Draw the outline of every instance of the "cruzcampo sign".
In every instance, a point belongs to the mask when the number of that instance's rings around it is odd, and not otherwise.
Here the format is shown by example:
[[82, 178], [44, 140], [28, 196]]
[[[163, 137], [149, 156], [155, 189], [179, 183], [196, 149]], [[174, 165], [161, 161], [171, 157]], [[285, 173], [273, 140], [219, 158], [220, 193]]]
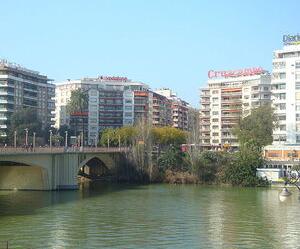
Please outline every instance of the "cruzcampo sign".
[[255, 67], [251, 68], [248, 68], [236, 70], [218, 71], [210, 70], [208, 73], [208, 77], [209, 79], [214, 78], [223, 78], [236, 77], [245, 76], [258, 75], [263, 73], [266, 71], [261, 67]]
[[284, 45], [300, 45], [300, 35], [298, 34], [296, 35], [283, 35], [283, 41]]

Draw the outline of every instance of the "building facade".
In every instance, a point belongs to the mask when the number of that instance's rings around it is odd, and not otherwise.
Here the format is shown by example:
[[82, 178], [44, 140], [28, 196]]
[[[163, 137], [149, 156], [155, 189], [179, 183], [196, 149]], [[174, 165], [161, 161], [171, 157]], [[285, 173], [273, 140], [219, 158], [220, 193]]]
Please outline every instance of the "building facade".
[[291, 144], [300, 143], [300, 45], [287, 45], [281, 50], [274, 51], [272, 78], [272, 99], [275, 110], [275, 114], [277, 115], [279, 124], [277, 129], [273, 133], [273, 144], [280, 144], [284, 143]]
[[210, 71], [208, 75], [210, 78], [207, 83], [207, 87], [200, 89], [200, 115], [199, 119], [200, 125], [200, 139], [202, 146], [209, 148], [216, 148], [224, 146], [237, 147], [238, 143], [236, 138], [232, 133], [232, 128], [238, 123], [239, 119], [249, 114], [252, 108], [254, 108], [266, 103], [270, 103], [271, 99], [271, 77], [269, 73], [260, 68], [251, 68], [253, 69], [248, 69], [232, 71], [222, 71], [218, 72], [214, 71]]
[[5, 60], [0, 60], [0, 129], [2, 136], [7, 136], [7, 123], [11, 115], [18, 109], [29, 107], [35, 109], [44, 127], [51, 125], [51, 121], [54, 116], [53, 112], [55, 108], [54, 98], [55, 94], [55, 85], [50, 83], [52, 81], [45, 75], [41, 75], [39, 72], [27, 69], [17, 64], [9, 62]]
[[[149, 90], [149, 86], [141, 82], [134, 82], [124, 77], [115, 77], [102, 76], [95, 78], [85, 78], [78, 80], [69, 80], [57, 84], [56, 91], [56, 108], [55, 112], [56, 116], [55, 123], [56, 128], [66, 124], [73, 124], [69, 122], [74, 120], [73, 115], [68, 115], [66, 108], [67, 104], [70, 99], [72, 90], [81, 89], [88, 94], [88, 107], [86, 111], [86, 117], [80, 117], [85, 120], [87, 128], [85, 132], [85, 143], [90, 144], [94, 144], [98, 142], [98, 133], [107, 128], [116, 128], [128, 125], [132, 125], [140, 119], [147, 120], [151, 120], [151, 115], [148, 115], [152, 105], [151, 94]], [[78, 130], [78, 132], [82, 132], [82, 130]]]
[[155, 90], [155, 94], [156, 93], [163, 96], [170, 100], [171, 104], [171, 112], [170, 110], [171, 118], [170, 116], [171, 122], [171, 126], [180, 129], [184, 130], [188, 130], [188, 118], [189, 104], [185, 101], [176, 96], [177, 95], [171, 91], [173, 90], [166, 88], [161, 88], [163, 89], [159, 89]]

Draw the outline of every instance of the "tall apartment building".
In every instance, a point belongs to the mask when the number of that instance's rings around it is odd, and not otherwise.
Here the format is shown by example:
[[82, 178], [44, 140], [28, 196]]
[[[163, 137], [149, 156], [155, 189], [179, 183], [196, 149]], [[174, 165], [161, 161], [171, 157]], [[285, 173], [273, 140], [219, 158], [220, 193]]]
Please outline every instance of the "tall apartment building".
[[290, 144], [300, 143], [300, 44], [296, 45], [291, 45], [287, 44], [282, 50], [277, 50], [274, 52], [272, 78], [272, 97], [273, 105], [275, 108], [275, 114], [277, 115], [279, 124], [277, 129], [273, 133], [273, 144], [279, 144], [283, 143]]
[[53, 98], [55, 95], [55, 85], [50, 83], [52, 81], [46, 77], [48, 76], [42, 75], [36, 71], [30, 70], [14, 63], [11, 63], [5, 60], [0, 60], [0, 130], [3, 136], [6, 136], [7, 122], [14, 111], [20, 108], [31, 107], [35, 109], [44, 127], [51, 124], [51, 120], [53, 117], [53, 112], [55, 108]]
[[115, 128], [127, 125], [132, 125], [140, 119], [152, 122], [152, 100], [148, 85], [140, 82], [134, 82], [124, 77], [113, 77], [101, 76], [96, 78], [85, 78], [78, 80], [70, 80], [63, 82], [57, 84], [56, 91], [56, 108], [55, 115], [56, 113], [55, 125], [58, 129], [62, 125], [70, 123], [70, 118], [66, 111], [66, 106], [71, 96], [71, 92], [77, 89], [81, 89], [88, 94], [88, 108], [84, 114], [87, 114], [85, 119], [87, 129], [85, 138], [86, 143], [93, 144], [98, 141], [98, 135], [100, 131], [106, 128]]
[[172, 101], [166, 97], [157, 93], [153, 92], [153, 117], [152, 115], [153, 123], [152, 121], [153, 126], [172, 126]]
[[248, 69], [232, 71], [210, 71], [208, 75], [209, 79], [206, 87], [200, 90], [200, 132], [201, 144], [205, 147], [209, 148], [222, 146], [226, 144], [237, 148], [238, 144], [236, 137], [232, 133], [232, 129], [238, 122], [240, 118], [249, 114], [251, 109], [259, 106], [265, 103], [270, 103], [271, 97], [271, 77], [269, 73], [260, 68], [254, 68], [252, 69]]
[[177, 97], [175, 93], [173, 93], [171, 89], [165, 88], [161, 88], [163, 89], [158, 89], [154, 92], [163, 96], [164, 96], [171, 101], [171, 123], [173, 127], [178, 128], [184, 130], [188, 130], [188, 116], [189, 104], [185, 101]]

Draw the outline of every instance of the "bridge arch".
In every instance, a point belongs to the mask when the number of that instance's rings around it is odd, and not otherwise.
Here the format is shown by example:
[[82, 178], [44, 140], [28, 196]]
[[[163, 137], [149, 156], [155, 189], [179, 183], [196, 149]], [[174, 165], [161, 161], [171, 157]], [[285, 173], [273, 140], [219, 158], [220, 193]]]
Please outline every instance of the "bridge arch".
[[3, 159], [5, 160], [0, 159], [0, 189], [5, 189], [9, 190], [13, 189], [32, 190], [38, 189], [42, 190], [48, 188], [48, 174], [47, 170], [43, 167], [37, 164], [21, 160], [11, 159]]
[[80, 163], [79, 168], [78, 174], [82, 176], [83, 176], [94, 179], [106, 178], [111, 176], [111, 169], [107, 166], [102, 158], [98, 156], [94, 155], [95, 156], [90, 156]]

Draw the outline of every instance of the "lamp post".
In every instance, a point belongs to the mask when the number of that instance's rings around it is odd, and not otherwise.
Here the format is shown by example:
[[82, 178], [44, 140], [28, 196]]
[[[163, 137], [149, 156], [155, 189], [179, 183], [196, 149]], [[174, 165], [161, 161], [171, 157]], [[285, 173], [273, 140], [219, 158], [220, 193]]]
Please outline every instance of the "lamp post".
[[83, 150], [84, 144], [84, 134], [82, 131], [81, 136], [81, 150]]
[[36, 136], [36, 132], [33, 132], [33, 151], [35, 151], [35, 144]]
[[107, 146], [109, 150], [110, 145], [110, 141], [109, 134], [107, 140]]
[[52, 148], [52, 130], [49, 130], [50, 136], [49, 140], [50, 144], [50, 151]]
[[68, 131], [65, 131], [65, 146], [67, 149], [68, 145], [68, 140], [67, 142], [68, 136]]
[[23, 129], [25, 130], [25, 144], [27, 148], [28, 145], [28, 133], [29, 129], [27, 128]]
[[14, 148], [18, 147], [17, 146], [17, 131], [14, 131]]

